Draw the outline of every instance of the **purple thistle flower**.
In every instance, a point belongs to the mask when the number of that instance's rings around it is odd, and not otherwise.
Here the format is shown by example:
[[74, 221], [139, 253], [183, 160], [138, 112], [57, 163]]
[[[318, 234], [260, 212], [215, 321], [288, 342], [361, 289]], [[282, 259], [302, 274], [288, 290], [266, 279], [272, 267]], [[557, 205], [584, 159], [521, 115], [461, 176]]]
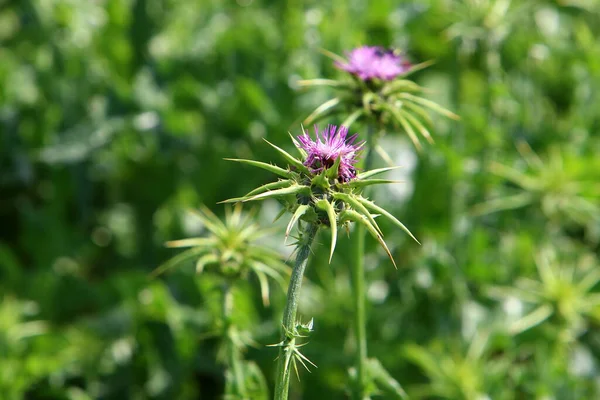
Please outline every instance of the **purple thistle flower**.
[[388, 81], [394, 79], [399, 75], [408, 71], [411, 65], [404, 57], [391, 50], [376, 46], [363, 46], [353, 50], [348, 53], [348, 63], [335, 63], [338, 68], [342, 69], [354, 75], [363, 80], [369, 80], [375, 78]]
[[314, 125], [316, 140], [312, 140], [309, 134], [304, 133], [298, 137], [299, 142], [297, 146], [303, 149], [308, 153], [304, 165], [310, 168], [313, 173], [317, 174], [334, 165], [335, 161], [340, 158], [338, 176], [341, 182], [346, 182], [356, 177], [356, 170], [355, 165], [358, 161], [358, 153], [364, 142], [353, 144], [357, 138], [357, 134], [347, 137], [348, 131], [348, 127], [342, 126], [338, 129], [337, 126], [330, 125], [319, 134], [318, 126]]

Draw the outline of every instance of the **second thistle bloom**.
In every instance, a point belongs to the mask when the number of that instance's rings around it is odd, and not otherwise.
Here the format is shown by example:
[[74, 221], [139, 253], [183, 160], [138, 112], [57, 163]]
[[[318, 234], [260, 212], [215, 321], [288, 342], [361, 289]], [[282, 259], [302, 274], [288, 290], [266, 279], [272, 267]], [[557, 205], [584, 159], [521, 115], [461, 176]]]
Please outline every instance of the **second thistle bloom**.
[[355, 143], [357, 138], [357, 134], [348, 137], [348, 131], [347, 127], [330, 125], [321, 132], [315, 124], [315, 140], [312, 139], [309, 134], [305, 132], [298, 137], [299, 147], [306, 151], [307, 155], [304, 165], [308, 167], [314, 173], [319, 173], [328, 168], [332, 167], [338, 158], [340, 159], [339, 165], [338, 176], [341, 182], [347, 182], [356, 177], [356, 170], [355, 166], [358, 161], [358, 154], [364, 142]]
[[394, 80], [398, 76], [407, 72], [410, 70], [411, 65], [403, 56], [392, 50], [376, 46], [363, 46], [353, 50], [348, 53], [348, 61], [345, 63], [336, 63], [337, 67], [346, 71], [356, 76], [362, 80], [379, 79], [386, 81]]

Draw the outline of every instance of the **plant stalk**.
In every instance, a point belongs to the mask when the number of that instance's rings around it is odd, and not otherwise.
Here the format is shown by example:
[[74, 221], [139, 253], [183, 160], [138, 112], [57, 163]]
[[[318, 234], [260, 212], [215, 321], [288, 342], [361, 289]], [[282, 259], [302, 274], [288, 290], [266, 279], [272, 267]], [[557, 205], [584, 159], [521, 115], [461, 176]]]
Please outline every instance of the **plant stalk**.
[[233, 336], [235, 327], [234, 327], [232, 318], [233, 304], [233, 293], [232, 288], [229, 284], [225, 284], [223, 288], [223, 299], [222, 310], [224, 321], [225, 336], [227, 341], [226, 348], [227, 356], [227, 366], [225, 388], [225, 392], [226, 396], [238, 396], [245, 397], [245, 387], [244, 378], [240, 363], [241, 363], [240, 350], [236, 346]]
[[[355, 366], [356, 372], [356, 379], [353, 392], [353, 399], [358, 400], [362, 400], [370, 398], [366, 395], [367, 377], [367, 372], [366, 370], [368, 357], [367, 352], [366, 313], [365, 306], [366, 302], [365, 295], [365, 272], [364, 265], [366, 228], [361, 224], [357, 224], [354, 236], [354, 252], [352, 271], [352, 281], [354, 305], [354, 323], [356, 342]], [[366, 148], [367, 153], [365, 158], [364, 169], [366, 171], [370, 170], [372, 166], [373, 152], [374, 145], [376, 145], [372, 127], [369, 126], [367, 133]]]
[[286, 366], [286, 360], [287, 356], [286, 351], [288, 345], [294, 345], [295, 337], [289, 337], [288, 332], [293, 334], [296, 330], [296, 316], [298, 307], [300, 291], [304, 273], [310, 253], [312, 243], [318, 230], [318, 226], [314, 224], [309, 224], [303, 234], [302, 243], [298, 245], [296, 259], [290, 280], [287, 295], [287, 300], [283, 316], [283, 327], [282, 340], [278, 360], [274, 400], [287, 400], [288, 398], [291, 367], [291, 362]]
[[358, 223], [354, 235], [354, 245], [355, 253], [353, 258], [352, 279], [353, 293], [355, 313], [354, 314], [354, 323], [356, 342], [355, 366], [356, 372], [356, 379], [353, 398], [357, 400], [362, 400], [366, 397], [365, 392], [367, 381], [366, 371], [367, 355], [366, 321], [365, 300], [365, 280], [364, 263], [365, 241], [365, 227]]

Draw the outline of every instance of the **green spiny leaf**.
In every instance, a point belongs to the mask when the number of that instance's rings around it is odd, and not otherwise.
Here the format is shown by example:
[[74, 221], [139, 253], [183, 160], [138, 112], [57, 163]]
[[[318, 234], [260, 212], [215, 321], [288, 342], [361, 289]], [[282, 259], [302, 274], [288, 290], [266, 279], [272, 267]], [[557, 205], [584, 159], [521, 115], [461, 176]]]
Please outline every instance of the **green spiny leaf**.
[[476, 216], [483, 215], [505, 210], [511, 210], [523, 207], [532, 203], [535, 199], [535, 195], [529, 192], [525, 192], [514, 195], [493, 199], [477, 205], [473, 208], [471, 214]]
[[208, 247], [213, 246], [217, 243], [214, 238], [202, 237], [202, 238], [198, 237], [196, 238], [192, 238], [176, 240], [166, 242], [165, 246], [171, 248], [194, 247], [203, 247], [201, 246]]
[[328, 50], [320, 48], [320, 52], [323, 54], [333, 60], [340, 63], [345, 63], [347, 62], [343, 57]]
[[331, 242], [331, 246], [329, 262], [331, 263], [336, 244], [337, 236], [337, 222], [335, 210], [333, 204], [328, 201], [324, 199], [321, 199], [315, 203], [316, 207], [326, 212], [330, 223], [332, 241]]
[[357, 174], [357, 179], [361, 180], [366, 179], [379, 174], [392, 170], [400, 168], [403, 168], [400, 166], [395, 166], [391, 167], [388, 167], [370, 170], [362, 173]]
[[438, 113], [454, 120], [459, 120], [460, 118], [459, 116], [434, 102], [408, 93], [402, 93], [397, 96], [400, 98], [404, 98], [418, 104], [420, 104]]
[[267, 183], [267, 184], [261, 186], [254, 189], [245, 195], [244, 197], [250, 197], [257, 194], [261, 193], [265, 191], [270, 190], [281, 188], [289, 186], [293, 184], [293, 181], [288, 179], [289, 180], [280, 180], [276, 182]]
[[375, 228], [380, 235], [384, 236], [375, 220], [366, 207], [359, 202], [354, 195], [343, 193], [337, 192], [333, 192], [333, 198], [340, 200], [348, 204], [352, 207], [356, 209], [360, 214], [364, 215]]
[[308, 168], [299, 160], [292, 156], [284, 150], [265, 139], [262, 139], [278, 151], [288, 162], [289, 163], [301, 171], [308, 174], [309, 172]]
[[430, 115], [426, 112], [424, 108], [418, 105], [411, 102], [404, 102], [402, 106], [420, 116], [427, 124], [431, 126], [433, 125], [433, 121]]
[[341, 156], [338, 156], [335, 161], [333, 165], [325, 170], [325, 176], [330, 179], [336, 179], [338, 178], [339, 168], [341, 161]]
[[411, 91], [418, 92], [422, 90], [421, 86], [410, 80], [405, 79], [401, 80], [395, 80], [388, 84], [382, 89], [382, 93], [385, 97], [393, 94], [399, 91]]
[[405, 116], [405, 117], [411, 125], [417, 128], [423, 137], [425, 137], [427, 141], [432, 145], [434, 141], [426, 127], [416, 118], [405, 110], [403, 109], [398, 110], [401, 114]]
[[372, 378], [378, 385], [378, 386], [387, 391], [394, 394], [398, 399], [409, 399], [406, 393], [402, 387], [384, 367], [377, 359], [369, 359], [367, 365], [369, 370], [369, 374]]
[[414, 236], [407, 227], [391, 214], [383, 208], [378, 206], [371, 201], [368, 200], [361, 196], [357, 196], [357, 200], [359, 201], [369, 209], [370, 209], [385, 216], [393, 222], [408, 234], [412, 238], [418, 243], [420, 243]]
[[305, 194], [309, 194], [311, 189], [307, 186], [294, 184], [288, 187], [274, 190], [262, 193], [258, 195], [248, 198], [244, 198], [243, 202], [249, 201], [253, 201], [282, 196], [288, 195]]
[[383, 179], [355, 179], [357, 180], [352, 180], [344, 184], [346, 186], [353, 188], [362, 188], [373, 185], [382, 184], [390, 184], [401, 183], [402, 181], [391, 180]]
[[353, 210], [344, 210], [340, 215], [340, 221], [350, 220], [359, 223], [363, 224], [374, 238], [376, 238], [385, 251], [392, 262], [395, 268], [397, 268], [395, 262], [387, 245], [378, 231], [371, 223], [367, 217]]
[[348, 128], [360, 117], [364, 114], [364, 110], [362, 109], [358, 109], [348, 116], [340, 125]]
[[403, 76], [407, 76], [411, 74], [420, 70], [422, 70], [434, 64], [435, 62], [431, 60], [417, 64], [413, 65], [409, 68], [409, 70], [404, 73]]
[[170, 259], [160, 266], [153, 271], [150, 275], [151, 279], [163, 273], [181, 263], [197, 256], [207, 251], [207, 249], [203, 247], [195, 247], [181, 253], [174, 257]]
[[314, 176], [311, 180], [311, 185], [314, 186], [319, 187], [326, 190], [327, 189], [331, 186], [328, 179], [326, 175], [328, 171], [324, 169], [322, 172]]
[[292, 216], [287, 226], [285, 234], [286, 240], [289, 235], [294, 224], [298, 221], [300, 217], [306, 213], [306, 211], [311, 207], [307, 205], [300, 205], [296, 210]]
[[422, 147], [414, 130], [410, 123], [407, 120], [403, 114], [401, 114], [397, 108], [386, 104], [384, 107], [390, 112], [395, 120], [400, 124], [411, 140], [416, 148], [421, 151]]
[[293, 173], [292, 172], [271, 164], [261, 162], [253, 160], [239, 159], [233, 159], [225, 158], [225, 160], [238, 162], [246, 164], [267, 170], [278, 175], [289, 179], [293, 177]]
[[296, 82], [299, 86], [303, 87], [322, 86], [338, 88], [349, 89], [353, 87], [351, 82], [339, 80], [325, 79], [312, 79], [308, 80], [299, 80]]
[[[294, 145], [300, 154], [300, 155], [302, 159], [306, 159], [307, 158], [307, 154], [306, 152], [301, 146], [297, 139], [289, 132], [288, 133]], [[302, 130], [305, 135], [306, 133], [303, 126], [302, 129]]]
[[304, 124], [310, 124], [318, 118], [325, 115], [329, 111], [341, 103], [341, 99], [337, 97], [332, 99], [331, 99], [322, 104], [318, 107], [304, 120]]
[[205, 256], [199, 257], [196, 263], [196, 273], [198, 274], [202, 273], [204, 268], [207, 264], [216, 263], [219, 261], [217, 255], [213, 254], [206, 254]]

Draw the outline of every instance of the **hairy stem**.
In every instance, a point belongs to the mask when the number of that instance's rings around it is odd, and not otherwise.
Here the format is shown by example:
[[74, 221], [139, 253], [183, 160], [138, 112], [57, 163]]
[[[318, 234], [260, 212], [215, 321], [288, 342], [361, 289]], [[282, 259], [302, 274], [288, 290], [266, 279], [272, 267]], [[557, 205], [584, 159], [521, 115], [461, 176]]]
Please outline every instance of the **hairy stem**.
[[297, 254], [295, 263], [289, 285], [287, 295], [287, 300], [283, 316], [283, 327], [282, 340], [278, 360], [275, 391], [275, 400], [287, 400], [289, 389], [291, 363], [286, 363], [287, 355], [286, 350], [289, 344], [294, 344], [295, 337], [290, 337], [287, 333], [294, 333], [296, 329], [296, 316], [298, 307], [300, 291], [304, 273], [308, 260], [312, 243], [318, 229], [317, 225], [311, 224], [307, 226], [297, 250]]

